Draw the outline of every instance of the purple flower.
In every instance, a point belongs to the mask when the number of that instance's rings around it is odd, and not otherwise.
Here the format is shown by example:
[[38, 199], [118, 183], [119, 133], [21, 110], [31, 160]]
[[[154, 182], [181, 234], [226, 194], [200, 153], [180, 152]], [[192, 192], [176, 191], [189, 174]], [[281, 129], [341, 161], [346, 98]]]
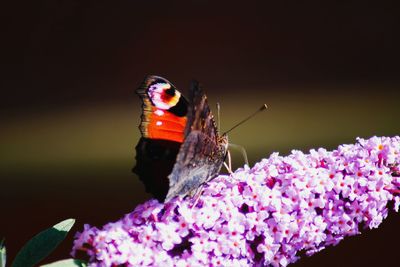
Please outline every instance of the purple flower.
[[398, 212], [400, 204], [400, 137], [373, 137], [369, 139], [358, 139], [356, 144], [339, 146], [337, 150], [329, 152], [324, 149], [312, 150], [307, 155], [300, 151], [294, 151], [284, 158], [275, 153], [255, 164], [253, 168], [244, 167], [229, 176], [221, 175], [207, 184], [198, 200], [187, 197], [183, 199], [177, 198], [164, 204], [151, 200], [141, 205], [117, 222], [108, 224], [100, 229], [86, 225], [81, 233], [77, 233], [72, 254], [83, 252], [87, 255], [91, 266], [111, 266], [116, 265], [139, 266], [249, 266], [260, 265], [285, 266], [298, 260], [302, 252], [309, 256], [329, 246], [336, 244], [345, 237], [359, 234], [360, 225], [366, 228], [376, 228], [387, 217], [389, 202], [393, 204], [393, 209]]

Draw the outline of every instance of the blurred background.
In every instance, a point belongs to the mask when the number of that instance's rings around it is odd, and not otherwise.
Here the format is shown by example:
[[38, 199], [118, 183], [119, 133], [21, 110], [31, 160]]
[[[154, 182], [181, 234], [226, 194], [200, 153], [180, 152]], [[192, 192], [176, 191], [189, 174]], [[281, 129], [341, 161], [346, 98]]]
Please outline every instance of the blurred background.
[[[84, 223], [99, 226], [118, 219], [151, 197], [144, 192], [144, 187], [130, 170], [134, 165], [134, 148], [139, 138], [140, 100], [133, 92], [147, 74], [161, 75], [168, 79], [185, 94], [193, 77], [201, 82], [213, 108], [218, 101], [221, 105], [221, 128], [226, 130], [264, 103], [268, 104], [269, 109], [235, 130], [229, 136], [230, 142], [246, 147], [251, 164], [276, 151], [285, 156], [293, 149], [307, 150], [320, 147], [332, 149], [343, 143], [354, 143], [356, 137], [391, 136], [399, 134], [400, 60], [398, 33], [398, 8], [384, 1], [373, 3], [347, 1], [327, 2], [266, 1], [239, 3], [223, 1], [167, 1], [65, 1], [43, 0], [45, 1], [14, 2], [2, 7], [2, 55], [0, 149], [0, 198], [2, 205], [0, 220], [0, 236], [5, 236], [10, 260], [26, 241], [36, 233], [66, 218], [77, 218], [77, 223], [69, 237], [45, 262], [66, 258], [71, 249], [74, 232], [81, 230]], [[400, 237], [400, 214], [392, 214], [379, 229], [351, 238], [310, 258], [303, 259], [292, 266], [394, 266], [399, 261], [395, 257]], [[233, 152], [234, 167], [243, 165], [243, 157]]]

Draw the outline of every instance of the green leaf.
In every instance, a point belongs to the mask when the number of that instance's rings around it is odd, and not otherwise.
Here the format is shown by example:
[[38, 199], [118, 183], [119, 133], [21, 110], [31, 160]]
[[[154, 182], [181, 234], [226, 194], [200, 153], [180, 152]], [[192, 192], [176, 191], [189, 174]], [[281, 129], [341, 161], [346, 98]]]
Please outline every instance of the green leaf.
[[76, 259], [64, 259], [66, 260], [62, 260], [48, 264], [40, 266], [42, 267], [86, 267], [87, 265], [85, 261], [83, 261]]
[[4, 244], [4, 240], [3, 238], [0, 242], [0, 267], [5, 267], [6, 263], [6, 248]]
[[14, 267], [29, 267], [35, 265], [42, 260], [52, 252], [64, 239], [69, 231], [72, 227], [75, 222], [75, 219], [67, 219], [55, 225], [51, 228], [45, 230], [41, 232], [28, 241], [18, 253], [14, 261], [11, 266]]

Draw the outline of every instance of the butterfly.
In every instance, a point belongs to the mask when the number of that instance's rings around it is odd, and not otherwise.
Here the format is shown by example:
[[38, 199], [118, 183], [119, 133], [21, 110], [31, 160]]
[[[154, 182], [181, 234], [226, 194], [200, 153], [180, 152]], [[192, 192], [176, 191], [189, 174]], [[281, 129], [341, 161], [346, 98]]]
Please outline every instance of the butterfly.
[[218, 175], [227, 155], [228, 139], [226, 134], [219, 134], [215, 121], [208, 104], [206, 96], [197, 81], [191, 81], [188, 100], [180, 93], [172, 83], [162, 77], [150, 75], [146, 77], [141, 85], [136, 91], [142, 101], [142, 113], [139, 128], [142, 136], [136, 147], [136, 165], [133, 170], [145, 185], [146, 191], [152, 193], [158, 200], [167, 202], [177, 196], [193, 196], [201, 185]]

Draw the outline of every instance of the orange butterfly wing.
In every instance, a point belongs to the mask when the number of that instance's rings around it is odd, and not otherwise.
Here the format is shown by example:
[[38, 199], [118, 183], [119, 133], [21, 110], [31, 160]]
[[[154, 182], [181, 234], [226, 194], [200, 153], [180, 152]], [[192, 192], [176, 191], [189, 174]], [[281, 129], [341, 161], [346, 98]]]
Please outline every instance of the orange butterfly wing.
[[141, 122], [139, 126], [142, 136], [151, 139], [162, 139], [182, 143], [184, 139], [184, 131], [186, 126], [187, 118], [186, 116], [188, 107], [188, 102], [170, 82], [162, 77], [150, 75], [146, 77], [143, 83], [136, 91], [142, 100], [142, 111]]

